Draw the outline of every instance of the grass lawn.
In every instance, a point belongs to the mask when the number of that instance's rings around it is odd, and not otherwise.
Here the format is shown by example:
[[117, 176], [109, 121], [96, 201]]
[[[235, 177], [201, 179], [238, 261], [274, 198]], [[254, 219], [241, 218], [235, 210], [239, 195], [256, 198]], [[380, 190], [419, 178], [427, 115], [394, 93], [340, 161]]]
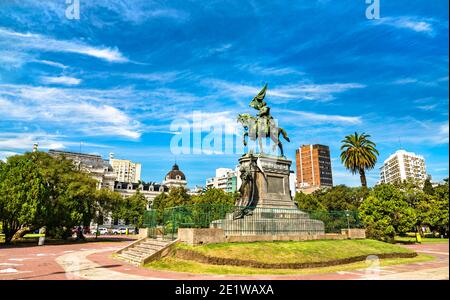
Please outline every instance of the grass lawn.
[[[294, 242], [266, 242], [244, 243], [228, 243], [191, 246], [184, 244], [177, 244], [176, 247], [199, 252], [207, 256], [246, 260], [251, 260], [269, 263], [297, 263], [326, 261], [364, 255], [391, 253], [408, 253], [412, 251], [403, 247], [378, 241], [366, 239], [367, 240], [325, 240]], [[365, 261], [336, 266], [304, 269], [268, 269], [245, 267], [206, 264], [177, 258], [173, 256], [168, 256], [157, 261], [152, 262], [146, 265], [147, 268], [180, 272], [208, 274], [233, 274], [237, 275], [268, 274], [278, 275], [327, 273], [332, 272], [359, 269], [369, 267]], [[384, 259], [380, 261], [381, 266], [427, 261], [432, 260], [432, 256], [422, 254], [412, 258], [396, 258]]]
[[265, 242], [243, 243], [229, 243], [211, 244], [196, 246], [191, 246], [180, 243], [175, 246], [179, 248], [195, 251], [207, 256], [256, 261], [267, 263], [302, 263], [327, 261], [365, 255], [391, 253], [408, 253], [412, 251], [403, 247], [378, 241], [366, 239], [367, 240], [323, 240], [292, 242]]
[[[234, 275], [301, 275], [327, 273], [342, 271], [348, 271], [370, 267], [366, 261], [330, 267], [303, 269], [266, 269], [231, 266], [225, 266], [205, 264], [192, 261], [183, 260], [168, 256], [160, 260], [149, 263], [144, 267], [151, 269], [164, 270], [168, 271], [201, 274]], [[385, 266], [410, 263], [430, 261], [434, 259], [434, 257], [429, 255], [420, 254], [416, 257], [412, 258], [384, 259], [380, 261], [380, 266]]]

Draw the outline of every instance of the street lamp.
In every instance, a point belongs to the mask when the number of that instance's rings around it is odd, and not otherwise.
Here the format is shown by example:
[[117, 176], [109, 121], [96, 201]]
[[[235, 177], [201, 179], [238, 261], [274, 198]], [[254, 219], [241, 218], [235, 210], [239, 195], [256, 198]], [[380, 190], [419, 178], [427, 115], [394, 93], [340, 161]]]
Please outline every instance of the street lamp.
[[346, 215], [347, 219], [348, 231], [348, 236], [350, 234], [349, 230], [350, 232], [349, 217], [349, 210], [345, 210]]

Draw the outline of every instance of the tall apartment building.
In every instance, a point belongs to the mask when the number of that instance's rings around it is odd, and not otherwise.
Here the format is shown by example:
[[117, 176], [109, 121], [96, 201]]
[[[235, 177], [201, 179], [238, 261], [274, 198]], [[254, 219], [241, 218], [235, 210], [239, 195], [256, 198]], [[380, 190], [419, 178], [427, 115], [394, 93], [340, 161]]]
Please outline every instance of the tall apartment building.
[[315, 144], [313, 145], [303, 145], [298, 149], [296, 151], [296, 162], [297, 184], [297, 190], [307, 193], [310, 193], [318, 189], [325, 187], [332, 187], [333, 185], [331, 164], [329, 147], [324, 145]]
[[408, 152], [404, 150], [398, 150], [384, 161], [383, 165], [380, 169], [380, 183], [397, 183], [405, 181], [403, 180], [411, 179], [415, 181], [419, 184], [423, 184], [427, 177], [424, 157], [411, 152]]
[[110, 152], [109, 157], [109, 162], [112, 167], [114, 172], [116, 175], [116, 180], [120, 182], [138, 183], [141, 179], [141, 164], [133, 162], [130, 160], [122, 159], [118, 159], [114, 158], [114, 154]]
[[233, 192], [237, 191], [238, 187], [238, 180], [236, 171], [228, 168], [220, 168], [216, 169], [216, 176], [211, 178], [206, 179], [206, 188], [214, 188], [221, 189], [227, 192]]

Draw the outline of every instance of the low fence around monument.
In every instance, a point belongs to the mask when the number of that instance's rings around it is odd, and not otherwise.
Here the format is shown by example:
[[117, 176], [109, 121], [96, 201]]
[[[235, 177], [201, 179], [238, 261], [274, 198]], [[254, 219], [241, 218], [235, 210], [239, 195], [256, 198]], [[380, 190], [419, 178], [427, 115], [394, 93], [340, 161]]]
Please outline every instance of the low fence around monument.
[[[150, 210], [145, 212], [144, 217], [144, 226], [148, 227], [148, 233], [150, 237], [162, 237], [168, 239], [175, 239], [177, 236], [178, 228], [201, 228], [220, 227], [220, 222], [239, 222], [241, 214], [247, 214], [246, 219], [246, 226], [228, 226], [228, 234], [235, 235], [244, 235], [248, 232], [264, 234], [277, 234], [278, 230], [289, 231], [291, 234], [302, 233], [307, 230], [297, 225], [302, 219], [306, 222], [317, 220], [324, 222], [324, 229], [325, 233], [340, 233], [342, 229], [355, 228], [363, 228], [357, 211], [310, 211], [294, 209], [280, 208], [252, 208], [226, 205], [210, 204], [195, 204], [191, 205], [173, 207], [162, 210]], [[283, 219], [284, 226], [271, 226], [271, 222], [277, 222]], [[258, 222], [262, 222], [261, 219], [265, 220], [263, 224], [255, 224]]]

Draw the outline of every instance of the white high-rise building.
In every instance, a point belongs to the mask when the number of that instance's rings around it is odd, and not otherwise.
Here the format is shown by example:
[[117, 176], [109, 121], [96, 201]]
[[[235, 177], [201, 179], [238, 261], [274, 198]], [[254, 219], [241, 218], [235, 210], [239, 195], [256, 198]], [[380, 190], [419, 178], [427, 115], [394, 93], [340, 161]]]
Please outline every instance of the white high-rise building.
[[123, 182], [134, 183], [138, 183], [141, 179], [141, 164], [130, 161], [132, 160], [120, 159], [115, 159], [113, 153], [110, 153], [109, 158], [109, 162], [112, 167], [114, 172], [116, 175], [116, 181]]
[[227, 168], [220, 168], [216, 169], [216, 176], [211, 178], [206, 179], [206, 188], [214, 188], [221, 189], [228, 192], [233, 192], [237, 190], [237, 184], [238, 186], [237, 179], [237, 172], [234, 170]]
[[413, 180], [419, 184], [423, 184], [427, 177], [424, 157], [411, 152], [409, 152], [402, 150], [398, 150], [388, 158], [385, 160], [383, 165], [380, 169], [380, 183], [396, 183], [402, 182], [409, 179]]

